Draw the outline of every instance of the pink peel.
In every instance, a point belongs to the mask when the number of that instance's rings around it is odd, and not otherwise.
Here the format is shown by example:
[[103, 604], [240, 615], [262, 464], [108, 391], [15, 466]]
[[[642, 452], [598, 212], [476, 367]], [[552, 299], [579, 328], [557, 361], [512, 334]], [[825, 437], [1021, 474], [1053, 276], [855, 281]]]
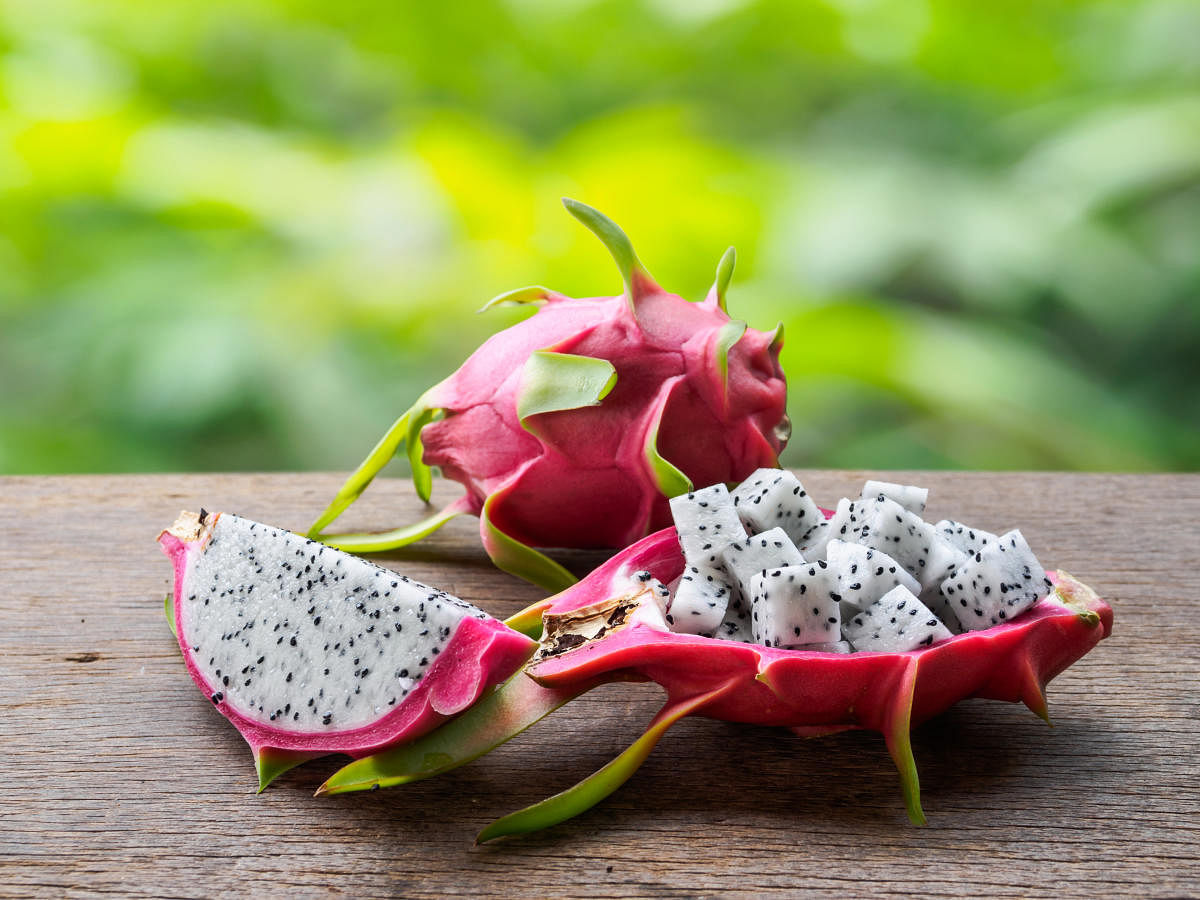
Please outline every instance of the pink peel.
[[527, 659], [534, 645], [528, 638], [496, 621], [465, 616], [415, 688], [392, 710], [364, 727], [315, 733], [281, 730], [248, 718], [232, 704], [220, 685], [210, 682], [195, 659], [184, 625], [182, 596], [190, 563], [204, 548], [221, 513], [213, 513], [193, 539], [185, 539], [170, 530], [162, 532], [157, 539], [174, 566], [174, 586], [169, 610], [173, 616], [173, 630], [189, 674], [199, 689], [236, 728], [249, 745], [254, 756], [262, 790], [272, 778], [305, 761], [336, 752], [359, 758], [420, 736], [473, 705], [491, 687], [506, 678]]
[[[662, 631], [633, 615], [650, 591], [633, 574], [644, 571], [667, 584], [680, 574], [684, 563], [674, 529], [664, 529], [634, 544], [602, 565], [583, 581], [517, 614], [508, 621], [533, 634], [539, 620], [546, 625], [539, 654], [503, 690], [515, 700], [509, 705], [535, 711], [507, 722], [503, 713], [487, 723], [489, 748], [499, 745], [572, 697], [610, 681], [654, 681], [665, 689], [668, 699], [656, 723], [686, 715], [785, 728], [804, 738], [819, 737], [857, 728], [880, 731], [898, 771], [908, 814], [913, 824], [925, 824], [910, 729], [969, 696], [1023, 703], [1047, 720], [1044, 685], [1112, 632], [1112, 609], [1090, 589], [1065, 572], [1048, 573], [1056, 589], [1020, 617], [989, 629], [961, 634], [927, 648], [903, 653], [831, 653], [789, 650]], [[661, 736], [653, 725], [642, 738], [608, 766], [563, 793], [503, 819], [481, 832], [480, 841], [546, 826], [583, 811], [619, 787]], [[383, 757], [373, 757], [332, 776], [342, 790], [360, 790], [377, 783], [398, 784], [425, 775], [405, 762], [392, 769]], [[473, 759], [478, 753], [457, 756], [438, 731], [406, 747], [406, 757], [420, 761], [427, 746], [440, 749], [439, 773]], [[371, 779], [355, 778], [356, 765], [371, 773]]]

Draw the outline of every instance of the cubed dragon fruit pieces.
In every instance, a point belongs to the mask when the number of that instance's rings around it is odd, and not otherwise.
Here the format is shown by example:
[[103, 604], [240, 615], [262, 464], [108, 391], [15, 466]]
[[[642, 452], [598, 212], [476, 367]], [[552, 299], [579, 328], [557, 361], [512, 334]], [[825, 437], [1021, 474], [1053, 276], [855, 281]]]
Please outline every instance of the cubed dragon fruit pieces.
[[737, 614], [732, 614], [727, 610], [726, 618], [721, 622], [714, 636], [720, 639], [736, 642], [747, 643], [753, 643], [754, 639], [748, 611]]
[[965, 630], [979, 630], [1011, 620], [1032, 606], [1051, 589], [1052, 585], [1019, 530], [1013, 530], [998, 537], [996, 541], [977, 553], [942, 582], [941, 590], [955, 606], [959, 622]]
[[861, 518], [862, 508], [861, 502], [842, 497], [839, 501], [833, 516], [804, 543], [797, 545], [808, 562], [826, 558], [827, 545], [833, 540], [856, 541], [861, 533], [863, 523]]
[[739, 519], [729, 492], [724, 484], [720, 483], [674, 497], [670, 501], [670, 507], [678, 536], [685, 558], [693, 565], [703, 562], [732, 543], [746, 538], [746, 533]]
[[960, 622], [954, 605], [946, 595], [939, 584], [923, 590], [919, 593], [919, 598], [943, 623], [954, 634], [960, 634], [965, 631]]
[[723, 567], [732, 577], [741, 595], [740, 600], [749, 598], [751, 594], [751, 578], [765, 569], [804, 564], [805, 560], [783, 529], [778, 527], [730, 544], [721, 553]]
[[826, 556], [830, 571], [836, 573], [838, 580], [837, 592], [841, 603], [844, 618], [862, 611], [893, 588], [901, 584], [914, 593], [920, 593], [919, 583], [895, 560], [882, 551], [860, 544], [833, 539], [828, 546]]
[[806, 539], [817, 525], [825, 522], [824, 516], [793, 473], [782, 469], [760, 468], [734, 490], [731, 495], [738, 514], [747, 531], [752, 534], [763, 532], [779, 527], [785, 531], [794, 544]]
[[734, 590], [727, 574], [719, 570], [701, 566], [689, 565], [681, 576], [668, 610], [666, 621], [674, 632], [709, 636], [713, 636], [723, 621]]
[[995, 534], [951, 520], [945, 519], [936, 523], [935, 528], [938, 534], [956, 548], [969, 555], [973, 555], [996, 542], [998, 538]]
[[874, 499], [881, 494], [897, 503], [917, 516], [923, 516], [928, 497], [928, 489], [914, 486], [881, 481], [869, 480], [865, 484], [861, 495], [864, 500]]
[[866, 504], [858, 514], [862, 524], [852, 539], [885, 552], [902, 565], [919, 583], [922, 589], [939, 583], [954, 571], [957, 566], [965, 560], [965, 555], [947, 541], [939, 537], [932, 526], [887, 497], [877, 497]]
[[769, 647], [792, 648], [806, 644], [835, 642], [841, 638], [841, 616], [836, 594], [837, 578], [822, 561], [812, 564], [784, 567], [759, 573], [752, 580], [751, 602], [752, 608], [752, 630], [756, 643]]
[[634, 573], [632, 577], [639, 584], [645, 585], [651, 591], [651, 597], [660, 610], [664, 617], [668, 613], [672, 599], [672, 591], [648, 571], [643, 570]]
[[930, 645], [952, 637], [952, 632], [910, 591], [902, 585], [894, 588], [844, 624], [843, 635], [857, 651], [890, 652], [906, 652]]

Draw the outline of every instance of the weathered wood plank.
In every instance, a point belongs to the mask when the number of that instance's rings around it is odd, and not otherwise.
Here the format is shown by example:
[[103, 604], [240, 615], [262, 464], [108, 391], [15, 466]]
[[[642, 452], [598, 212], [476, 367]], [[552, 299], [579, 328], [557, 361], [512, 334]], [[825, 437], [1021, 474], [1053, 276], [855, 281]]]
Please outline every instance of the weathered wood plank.
[[[851, 734], [804, 742], [784, 732], [692, 719], [677, 725], [629, 784], [590, 813], [543, 834], [474, 849], [471, 837], [488, 821], [569, 784], [606, 762], [633, 738], [658, 707], [653, 686], [608, 686], [584, 698], [493, 754], [449, 776], [375, 794], [316, 799], [310, 793], [338, 763], [328, 759], [300, 768], [257, 797], [249, 753], [234, 730], [194, 691], [160, 613], [171, 574], [152, 539], [183, 508], [225, 509], [301, 530], [338, 486], [332, 475], [91, 476], [0, 479], [0, 732], [4, 789], [0, 797], [0, 896], [97, 894], [183, 896], [260, 893], [440, 896], [514, 894], [595, 897], [782, 893], [1032, 897], [1200, 895], [1199, 624], [1200, 476], [896, 473], [932, 488], [930, 513], [1001, 529], [1018, 523], [1043, 560], [1084, 578], [1115, 605], [1115, 635], [1049, 687], [1053, 730], [1016, 706], [970, 701], [918, 729], [913, 738], [930, 826], [914, 829], [905, 818], [894, 771], [878, 735]], [[383, 562], [505, 615], [538, 598], [538, 591], [493, 569], [479, 549], [473, 520], [458, 520], [417, 548], [385, 557]], [[422, 510], [405, 483], [386, 479], [345, 516], [347, 527], [386, 527], [415, 519]], [[828, 503], [860, 486], [865, 472], [800, 472], [812, 495]], [[582, 572], [601, 557], [577, 552], [566, 557]], [[439, 497], [452, 498], [454, 485], [438, 484]]]

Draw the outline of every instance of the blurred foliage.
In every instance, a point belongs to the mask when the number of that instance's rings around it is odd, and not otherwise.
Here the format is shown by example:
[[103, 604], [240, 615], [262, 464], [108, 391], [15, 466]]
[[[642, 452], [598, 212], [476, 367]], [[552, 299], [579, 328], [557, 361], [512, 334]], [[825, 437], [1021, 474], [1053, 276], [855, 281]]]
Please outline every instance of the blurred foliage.
[[0, 24], [0, 472], [352, 468], [399, 411], [521, 311], [474, 312], [493, 294], [535, 281], [579, 297], [618, 291], [620, 280], [601, 246], [559, 208], [564, 194], [600, 207], [624, 226], [660, 283], [698, 300], [729, 242], [740, 249], [730, 309], [759, 328], [784, 320], [794, 438], [784, 462], [797, 466], [1195, 470], [1200, 456], [1200, 11], [1196, 2], [1072, 2], [916, 0], [501, 0], [464, 4], [225, 0], [147, 4], [136, 0], [3, 0]]

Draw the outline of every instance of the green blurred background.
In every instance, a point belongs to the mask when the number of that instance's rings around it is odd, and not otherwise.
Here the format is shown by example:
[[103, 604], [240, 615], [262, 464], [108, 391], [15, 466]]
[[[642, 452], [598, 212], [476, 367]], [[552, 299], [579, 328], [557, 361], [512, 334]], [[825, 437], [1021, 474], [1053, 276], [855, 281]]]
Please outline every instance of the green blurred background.
[[1200, 468], [1200, 10], [1196, 2], [948, 2], [944, 0], [644, 0], [508, 0], [486, 3], [0, 1], [0, 472], [349, 469], [423, 389], [451, 372], [485, 336], [528, 313], [504, 309], [476, 316], [480, 304], [505, 289], [538, 282], [576, 296], [616, 293], [620, 279], [602, 247], [559, 207], [564, 194], [602, 208], [627, 229], [648, 267], [666, 287], [699, 300], [726, 245], [739, 249], [729, 309], [760, 329], [784, 321], [794, 436], [784, 462], [797, 466], [1186, 470]]

